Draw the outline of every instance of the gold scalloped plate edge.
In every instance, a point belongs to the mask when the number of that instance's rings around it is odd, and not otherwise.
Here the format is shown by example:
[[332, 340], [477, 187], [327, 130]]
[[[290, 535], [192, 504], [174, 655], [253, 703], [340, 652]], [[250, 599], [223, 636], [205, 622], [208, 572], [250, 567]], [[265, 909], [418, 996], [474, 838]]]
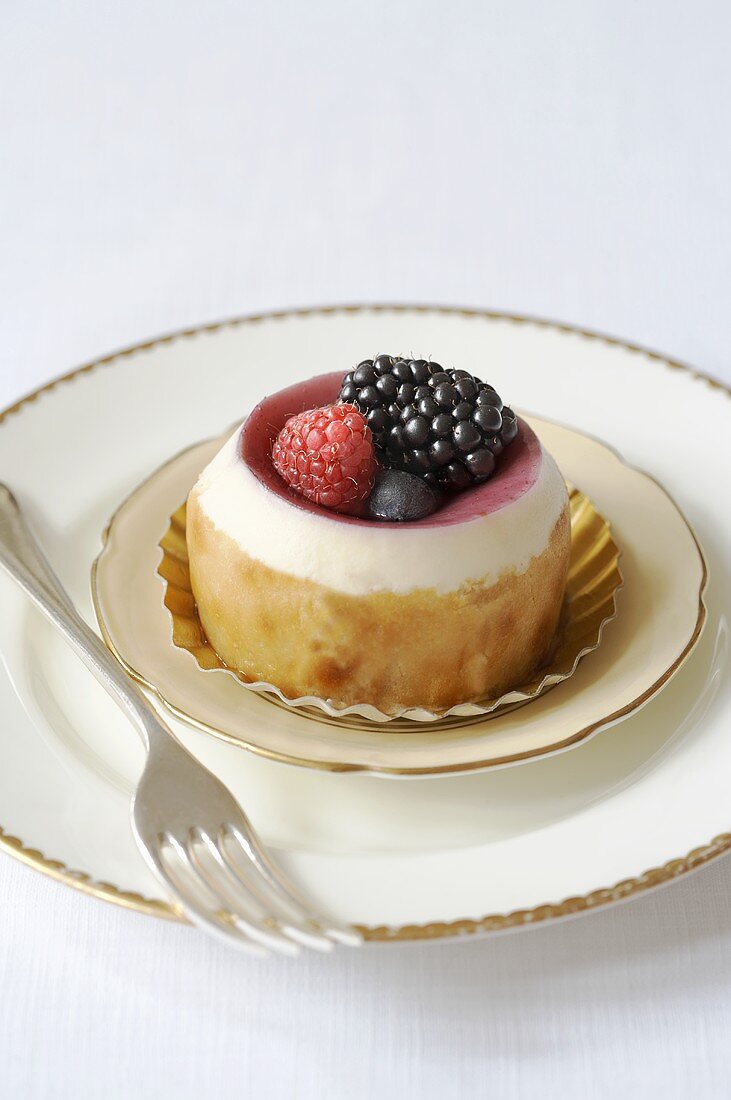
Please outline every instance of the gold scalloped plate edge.
[[[223, 664], [205, 638], [191, 589], [185, 537], [185, 503], [170, 516], [169, 525], [159, 543], [163, 556], [156, 569], [164, 584], [163, 603], [172, 620], [171, 644], [190, 653], [203, 673], [227, 671], [246, 689], [265, 696], [269, 701], [321, 722], [371, 732], [380, 726], [380, 731], [406, 733], [425, 728], [436, 731], [471, 724], [526, 704], [573, 675], [581, 659], [599, 647], [606, 625], [617, 616], [617, 596], [624, 584], [620, 566], [621, 551], [612, 537], [610, 524], [596, 509], [590, 499], [575, 487], [569, 487], [571, 515], [572, 550], [562, 633], [550, 664], [527, 682], [516, 686], [498, 698], [457, 705], [439, 714], [412, 707], [389, 717], [370, 705], [337, 708], [326, 700], [308, 696], [290, 698], [275, 685], [264, 681], [247, 681]], [[173, 709], [160, 688], [119, 656], [118, 647], [110, 643], [109, 629], [102, 623], [101, 602], [97, 597], [98, 563], [109, 551], [115, 519], [156, 476], [157, 470], [130, 494], [107, 523], [102, 539], [103, 545], [91, 572], [95, 607], [106, 641], [128, 672]], [[590, 607], [578, 603], [589, 587], [593, 598]], [[227, 736], [226, 732], [212, 726], [201, 726], [216, 736]], [[586, 544], [589, 532], [593, 536], [583, 554], [577, 553], [577, 544]], [[575, 590], [575, 579], [580, 573], [583, 584]], [[578, 635], [574, 626], [588, 619]], [[160, 470], [170, 467], [171, 459]]]
[[[58, 386], [69, 383], [98, 368], [109, 366], [136, 353], [184, 339], [232, 327], [294, 317], [367, 312], [398, 312], [435, 313], [545, 328], [623, 349], [672, 370], [686, 373], [696, 381], [731, 398], [731, 387], [703, 372], [645, 347], [594, 331], [540, 317], [469, 308], [416, 304], [376, 304], [372, 303], [308, 308], [241, 316], [167, 334], [140, 344], [131, 345], [58, 376], [0, 412], [0, 423]], [[623, 901], [669, 883], [700, 868], [731, 851], [731, 833], [723, 833], [683, 856], [607, 887], [600, 887], [586, 894], [501, 915], [453, 921], [378, 927], [360, 926], [369, 942], [398, 942], [449, 939], [472, 934], [491, 933], [558, 920]], [[142, 913], [178, 921], [184, 919], [168, 903], [95, 880], [87, 873], [68, 868], [63, 862], [52, 859], [8, 833], [0, 826], [0, 849], [32, 868], [66, 885], [99, 899]], [[697, 545], [704, 569], [696, 630], [677, 666], [682, 664], [700, 635], [706, 615], [703, 594], [707, 580], [707, 568], [702, 550], [691, 525], [686, 521]]]
[[[725, 833], [716, 837], [708, 844], [693, 849], [684, 857], [670, 860], [661, 866], [650, 869], [633, 878], [621, 880], [612, 887], [596, 889], [585, 895], [568, 897], [561, 901], [479, 918], [463, 918], [452, 921], [394, 926], [385, 925], [371, 926], [356, 924], [366, 941], [376, 943], [398, 943], [460, 938], [505, 932], [548, 922], [553, 922], [618, 903], [669, 884], [676, 879], [699, 869], [714, 859], [731, 851], [731, 834]], [[55, 880], [97, 899], [150, 916], [182, 923], [189, 923], [180, 911], [168, 903], [95, 880], [86, 873], [70, 869], [60, 861], [48, 859], [38, 850], [27, 847], [17, 838], [6, 833], [0, 828], [0, 848], [21, 862]]]

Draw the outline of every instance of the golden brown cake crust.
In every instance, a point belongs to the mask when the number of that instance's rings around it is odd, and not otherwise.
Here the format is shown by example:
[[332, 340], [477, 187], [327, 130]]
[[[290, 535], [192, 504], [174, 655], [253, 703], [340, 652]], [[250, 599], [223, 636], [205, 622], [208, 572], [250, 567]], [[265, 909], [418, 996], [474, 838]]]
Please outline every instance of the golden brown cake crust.
[[194, 489], [188, 500], [187, 533], [192, 587], [207, 638], [225, 664], [249, 679], [271, 682], [290, 698], [307, 695], [330, 699], [336, 706], [369, 703], [388, 713], [416, 705], [439, 711], [463, 702], [496, 695], [525, 680], [551, 649], [562, 605], [570, 552], [570, 524], [568, 503], [557, 520], [545, 550], [532, 559], [525, 573], [508, 572], [490, 586], [473, 581], [448, 594], [420, 588], [404, 595], [386, 592], [353, 596], [274, 570], [246, 554], [230, 536], [216, 528], [201, 509]]

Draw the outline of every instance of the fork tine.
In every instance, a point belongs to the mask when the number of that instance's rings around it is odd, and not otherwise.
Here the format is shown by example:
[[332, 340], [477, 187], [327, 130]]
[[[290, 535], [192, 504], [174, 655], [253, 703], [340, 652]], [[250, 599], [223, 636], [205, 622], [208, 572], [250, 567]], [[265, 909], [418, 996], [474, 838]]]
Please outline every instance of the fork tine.
[[190, 829], [188, 843], [184, 845], [171, 835], [166, 838], [188, 871], [201, 880], [219, 903], [222, 909], [228, 912], [240, 929], [256, 942], [269, 949], [292, 956], [299, 955], [299, 946], [275, 928], [271, 928], [262, 920], [250, 913], [242, 913], [238, 900], [227, 887], [227, 883], [211, 871], [200, 858], [192, 842], [199, 837], [206, 835], [202, 829]]
[[263, 946], [249, 938], [237, 927], [210, 913], [191, 895], [190, 891], [177, 876], [171, 874], [161, 857], [158, 845], [145, 843], [143, 851], [151, 867], [167, 888], [173, 893], [186, 916], [190, 918], [191, 922], [212, 934], [215, 938], [229, 946], [233, 945], [243, 952], [259, 958], [266, 957], [269, 953]]
[[[300, 918], [320, 932], [347, 946], [360, 946], [363, 941], [362, 936], [353, 928], [312, 912], [307, 903], [286, 880], [259, 841], [245, 814], [241, 811], [245, 831], [237, 823], [229, 823], [226, 830], [226, 835], [235, 837], [247, 858], [258, 870], [272, 893], [298, 914]], [[223, 840], [220, 844], [220, 849], [229, 866], [236, 873], [242, 873], [234, 861]]]
[[201, 832], [198, 837], [205, 845], [211, 857], [237, 893], [242, 890], [249, 896], [253, 896], [266, 910], [274, 903], [275, 908], [272, 918], [283, 933], [300, 944], [325, 952], [331, 951], [335, 943], [326, 935], [297, 920], [293, 922], [292, 913], [287, 911], [264, 881], [264, 891], [256, 879], [261, 877], [255, 866], [250, 864], [253, 874], [246, 874], [230, 860], [224, 846], [225, 831], [221, 828], [216, 842], [210, 835]]

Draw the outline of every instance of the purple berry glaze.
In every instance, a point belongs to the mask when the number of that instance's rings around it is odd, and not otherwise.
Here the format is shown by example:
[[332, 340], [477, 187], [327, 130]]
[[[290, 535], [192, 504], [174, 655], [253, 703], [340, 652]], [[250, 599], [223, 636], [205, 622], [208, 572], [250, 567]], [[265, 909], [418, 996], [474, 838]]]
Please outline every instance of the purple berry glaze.
[[492, 513], [516, 501], [535, 484], [541, 467], [542, 453], [540, 442], [529, 426], [518, 417], [518, 437], [499, 457], [497, 471], [490, 480], [445, 498], [445, 503], [430, 516], [406, 523], [388, 523], [358, 515], [348, 515], [323, 508], [307, 500], [289, 488], [273, 467], [271, 456], [273, 442], [289, 417], [301, 411], [336, 403], [342, 381], [342, 373], [336, 372], [319, 376], [296, 384], [266, 398], [252, 411], [243, 426], [239, 448], [241, 458], [265, 487], [293, 505], [335, 522], [400, 529], [432, 528], [467, 522]]

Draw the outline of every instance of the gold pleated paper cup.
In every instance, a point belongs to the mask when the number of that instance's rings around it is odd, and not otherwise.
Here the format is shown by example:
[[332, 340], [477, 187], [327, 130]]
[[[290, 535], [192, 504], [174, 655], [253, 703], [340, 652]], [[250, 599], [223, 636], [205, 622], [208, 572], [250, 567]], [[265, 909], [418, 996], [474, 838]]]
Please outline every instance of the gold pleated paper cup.
[[[438, 728], [478, 720], [526, 704], [573, 674], [580, 660], [599, 646], [605, 625], [617, 614], [616, 596], [623, 583], [619, 565], [620, 551], [612, 536], [609, 525], [585, 494], [570, 486], [571, 552], [564, 607], [551, 658], [526, 682], [497, 697], [462, 703], [441, 712], [412, 707], [390, 716], [368, 702], [338, 709], [328, 700], [312, 696], [289, 698], [274, 685], [263, 681], [248, 681], [241, 674], [232, 672], [246, 689], [265, 695], [274, 702], [315, 718], [351, 727], [387, 723], [394, 732], [414, 730], [414, 723], [429, 723]], [[186, 536], [186, 507], [184, 503], [176, 510], [160, 543], [163, 556], [157, 569], [165, 584], [164, 604], [171, 616], [172, 644], [191, 653], [203, 671], [227, 669], [208, 641], [199, 618], [190, 581]]]

